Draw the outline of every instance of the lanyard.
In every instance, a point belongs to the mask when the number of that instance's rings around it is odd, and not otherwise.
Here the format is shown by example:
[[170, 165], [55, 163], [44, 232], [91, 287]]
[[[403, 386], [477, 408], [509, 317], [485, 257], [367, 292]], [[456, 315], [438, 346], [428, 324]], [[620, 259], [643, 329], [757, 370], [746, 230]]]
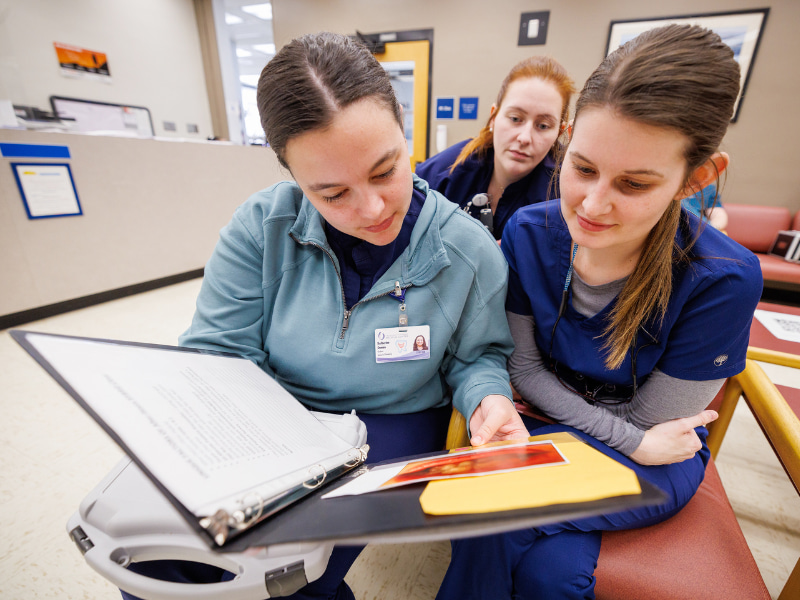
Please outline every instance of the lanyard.
[[400, 288], [400, 282], [396, 280], [394, 290], [388, 295], [399, 302], [400, 302], [399, 313], [399, 327], [408, 327], [408, 316], [406, 310], [405, 298], [406, 290]]
[[559, 319], [562, 316], [565, 309], [568, 296], [568, 291], [574, 270], [574, 262], [578, 247], [578, 244], [573, 244], [572, 252], [569, 266], [562, 293], [562, 297], [558, 315]]

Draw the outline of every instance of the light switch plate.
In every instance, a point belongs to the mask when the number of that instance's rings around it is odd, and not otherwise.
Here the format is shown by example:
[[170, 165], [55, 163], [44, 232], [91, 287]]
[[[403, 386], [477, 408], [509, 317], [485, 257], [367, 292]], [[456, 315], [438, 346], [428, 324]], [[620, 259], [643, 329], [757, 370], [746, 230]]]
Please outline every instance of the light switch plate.
[[542, 11], [538, 12], [529, 12], [521, 14], [518, 42], [518, 45], [542, 45], [546, 43], [547, 32], [549, 21], [550, 11]]

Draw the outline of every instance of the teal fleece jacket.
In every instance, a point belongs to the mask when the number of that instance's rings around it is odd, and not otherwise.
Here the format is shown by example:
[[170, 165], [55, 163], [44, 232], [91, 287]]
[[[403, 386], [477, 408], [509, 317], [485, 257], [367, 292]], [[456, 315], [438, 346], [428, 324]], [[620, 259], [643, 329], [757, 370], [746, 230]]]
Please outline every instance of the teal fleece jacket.
[[[513, 345], [504, 310], [507, 285], [507, 263], [489, 231], [415, 176], [413, 185], [427, 195], [407, 248], [366, 295], [347, 312], [337, 259], [326, 238], [324, 220], [294, 182], [282, 182], [253, 195], [237, 209], [230, 223], [224, 228], [207, 266], [191, 327], [179, 338], [182, 346], [231, 352], [251, 359], [309, 408], [334, 412], [411, 413], [452, 403], [468, 418], [486, 395], [499, 394], [512, 398], [506, 366]], [[405, 294], [409, 326], [430, 326], [430, 359], [376, 364], [375, 329], [398, 327], [400, 303], [389, 295], [398, 281]]]

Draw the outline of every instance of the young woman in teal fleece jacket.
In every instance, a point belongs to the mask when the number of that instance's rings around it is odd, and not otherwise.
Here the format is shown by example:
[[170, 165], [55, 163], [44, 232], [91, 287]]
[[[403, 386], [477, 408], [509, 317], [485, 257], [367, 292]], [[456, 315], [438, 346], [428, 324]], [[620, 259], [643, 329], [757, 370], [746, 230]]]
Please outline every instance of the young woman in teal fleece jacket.
[[[528, 435], [512, 403], [506, 363], [514, 347], [504, 312], [508, 267], [491, 234], [476, 221], [412, 175], [401, 111], [387, 74], [368, 49], [345, 36], [316, 33], [290, 42], [264, 67], [258, 87], [259, 108], [267, 141], [296, 181], [280, 183], [254, 195], [236, 211], [208, 263], [193, 322], [179, 342], [185, 346], [231, 352], [250, 358], [310, 409], [343, 413], [355, 409], [368, 428], [369, 463], [443, 449], [452, 404], [467, 417], [475, 443]], [[335, 547], [324, 574], [289, 597], [297, 599], [354, 597], [343, 578], [361, 548]], [[174, 581], [201, 583], [227, 580], [234, 576], [214, 567], [176, 561], [151, 561], [130, 567], [149, 576]], [[426, 334], [427, 351], [396, 353], [386, 360], [387, 340], [398, 343], [404, 318], [408, 349], [416, 336]]]

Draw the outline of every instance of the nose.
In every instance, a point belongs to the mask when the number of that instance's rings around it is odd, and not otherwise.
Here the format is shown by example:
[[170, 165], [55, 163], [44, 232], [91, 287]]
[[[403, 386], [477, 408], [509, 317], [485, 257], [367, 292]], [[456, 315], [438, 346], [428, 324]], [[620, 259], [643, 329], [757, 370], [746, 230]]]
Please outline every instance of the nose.
[[586, 217], [599, 216], [606, 214], [612, 209], [612, 201], [609, 186], [601, 182], [594, 182], [589, 188], [581, 203]]
[[518, 132], [517, 138], [517, 142], [522, 146], [526, 146], [532, 143], [533, 135], [533, 123], [530, 121], [526, 121], [520, 128]]
[[359, 207], [359, 212], [365, 220], [377, 220], [384, 214], [385, 202], [380, 193], [373, 189], [367, 189], [362, 196], [362, 200]]

